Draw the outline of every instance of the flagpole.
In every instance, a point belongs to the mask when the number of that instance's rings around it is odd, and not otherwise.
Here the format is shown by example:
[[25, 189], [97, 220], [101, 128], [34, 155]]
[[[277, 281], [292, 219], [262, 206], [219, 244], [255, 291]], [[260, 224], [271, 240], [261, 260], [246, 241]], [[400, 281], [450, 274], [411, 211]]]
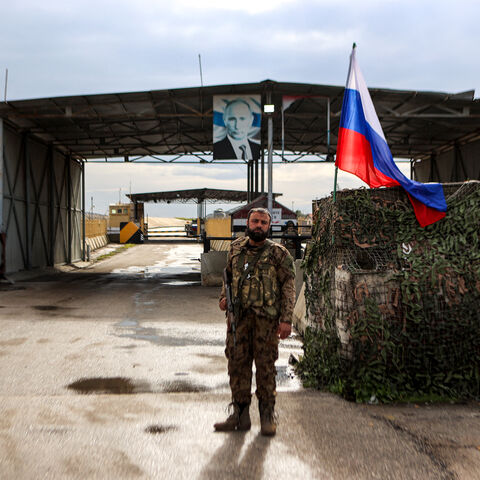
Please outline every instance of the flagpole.
[[[335, 169], [334, 182], [333, 199], [334, 204], [336, 201], [337, 180], [338, 172], [338, 167], [336, 164]], [[347, 77], [347, 84], [349, 76], [350, 78], [351, 61], [350, 62], [349, 67], [349, 71]], [[356, 44], [354, 41], [352, 48], [352, 55], [356, 48]], [[345, 90], [346, 89], [348, 85], [346, 84]], [[337, 142], [337, 148], [338, 146], [338, 140]]]
[[333, 197], [333, 201], [335, 204], [336, 200], [336, 192], [337, 184], [338, 168], [339, 167], [335, 166], [334, 184]]
[[282, 128], [282, 161], [285, 161], [284, 154], [284, 113], [283, 96], [282, 99], [282, 108], [281, 112]]

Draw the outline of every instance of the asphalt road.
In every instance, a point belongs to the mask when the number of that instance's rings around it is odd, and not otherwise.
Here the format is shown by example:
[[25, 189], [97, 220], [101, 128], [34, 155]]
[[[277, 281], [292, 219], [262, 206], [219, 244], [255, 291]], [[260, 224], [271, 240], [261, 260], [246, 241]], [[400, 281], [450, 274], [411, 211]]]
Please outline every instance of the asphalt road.
[[217, 305], [218, 289], [199, 286], [200, 246], [195, 243], [142, 244], [86, 268], [66, 268], [64, 273], [38, 272], [34, 275], [16, 275], [14, 285], [0, 284], [0, 479], [74, 478], [273, 479], [480, 479], [480, 404], [375, 406], [351, 404], [333, 395], [303, 389], [288, 365], [289, 354], [302, 352], [300, 338], [295, 336], [281, 342], [278, 370], [278, 410], [280, 421], [276, 438], [261, 438], [255, 400], [252, 405], [252, 431], [245, 433], [214, 433], [212, 423], [224, 417], [229, 395], [224, 348], [225, 320]]

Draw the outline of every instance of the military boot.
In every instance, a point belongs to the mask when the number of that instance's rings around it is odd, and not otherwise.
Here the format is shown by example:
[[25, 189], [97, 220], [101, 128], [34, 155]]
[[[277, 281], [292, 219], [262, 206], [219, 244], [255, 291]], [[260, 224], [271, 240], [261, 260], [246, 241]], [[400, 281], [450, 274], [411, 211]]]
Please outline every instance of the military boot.
[[270, 403], [259, 401], [259, 407], [261, 426], [261, 435], [266, 436], [274, 436], [276, 433], [276, 424], [277, 426], [276, 418], [274, 410], [274, 405]]
[[231, 404], [233, 407], [233, 411], [229, 417], [223, 422], [219, 422], [214, 424], [214, 429], [217, 431], [233, 431], [237, 430], [242, 431], [248, 431], [251, 427], [251, 422], [249, 412], [249, 403], [240, 403], [234, 402]]

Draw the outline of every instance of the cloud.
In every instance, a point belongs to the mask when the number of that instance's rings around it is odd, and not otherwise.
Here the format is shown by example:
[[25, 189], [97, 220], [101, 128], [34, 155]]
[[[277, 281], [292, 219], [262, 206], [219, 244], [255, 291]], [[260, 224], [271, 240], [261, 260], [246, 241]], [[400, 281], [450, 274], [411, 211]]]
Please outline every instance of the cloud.
[[230, 2], [223, 0], [203, 0], [199, 2], [195, 0], [177, 0], [177, 4], [181, 9], [186, 8], [198, 10], [207, 10], [211, 12], [220, 11], [244, 12], [250, 14], [263, 14], [277, 9], [287, 4], [298, 3], [294, 0], [262, 0], [261, 2], [257, 0], [245, 0], [237, 2]]
[[[0, 89], [3, 93], [4, 68], [9, 68], [8, 99], [161, 89], [198, 86], [200, 82], [198, 54], [202, 55], [203, 78], [206, 85], [252, 82], [271, 78], [280, 81], [342, 85], [346, 82], [349, 54], [353, 40], [358, 43], [358, 59], [369, 86], [418, 90], [435, 90], [455, 92], [480, 87], [480, 64], [476, 60], [480, 34], [478, 27], [480, 3], [473, 0], [459, 0], [454, 4], [444, 0], [366, 0], [362, 2], [347, 0], [246, 0], [242, 2], [178, 0], [174, 2], [155, 0], [82, 0], [46, 1], [21, 0], [2, 4], [2, 28], [0, 32]], [[197, 165], [139, 165], [87, 165], [87, 204], [90, 196], [103, 208], [118, 200], [118, 188], [127, 193], [132, 182], [132, 191], [153, 191], [203, 187], [246, 189], [246, 170], [245, 166]], [[309, 212], [311, 200], [329, 194], [333, 187], [332, 164], [299, 164], [274, 166], [274, 191], [283, 192], [281, 201]], [[362, 185], [353, 177], [340, 172], [339, 183], [342, 188]]]
[[[127, 201], [125, 196], [131, 189], [132, 193], [139, 193], [204, 188], [246, 190], [246, 167], [242, 165], [190, 165], [108, 164], [87, 164], [86, 174], [87, 208], [90, 197], [94, 196], [98, 212], [106, 212], [109, 204], [117, 202], [121, 188], [123, 201]], [[290, 208], [293, 205], [304, 212], [310, 212], [312, 200], [330, 195], [333, 190], [334, 176], [334, 165], [330, 163], [274, 164], [273, 169], [273, 192], [283, 194], [278, 198], [279, 202]], [[337, 182], [340, 189], [349, 188], [358, 188], [366, 185], [356, 177], [348, 173], [339, 171]], [[172, 204], [165, 208], [171, 213], [166, 216], [178, 215], [180, 211], [186, 212], [184, 207], [180, 208], [179, 204]], [[397, 164], [402, 172], [409, 177], [409, 162]], [[195, 206], [190, 206], [191, 215], [195, 215]], [[265, 188], [268, 184], [267, 168], [265, 174]], [[221, 208], [231, 209], [231, 205], [222, 205]]]
[[358, 57], [369, 85], [379, 87], [459, 91], [477, 87], [480, 81], [480, 66], [474, 60], [480, 36], [476, 23], [480, 10], [479, 2], [460, 0], [452, 9], [450, 1], [368, 1], [362, 2], [323, 0], [246, 1], [240, 2], [182, 0], [174, 2], [147, 0], [92, 1], [38, 2], [23, 0], [2, 5], [0, 69], [9, 68], [9, 99], [72, 94], [146, 90], [199, 85], [198, 53], [202, 54], [204, 84], [241, 83], [271, 78], [281, 81], [344, 84], [348, 65], [348, 56], [353, 40], [359, 45]]

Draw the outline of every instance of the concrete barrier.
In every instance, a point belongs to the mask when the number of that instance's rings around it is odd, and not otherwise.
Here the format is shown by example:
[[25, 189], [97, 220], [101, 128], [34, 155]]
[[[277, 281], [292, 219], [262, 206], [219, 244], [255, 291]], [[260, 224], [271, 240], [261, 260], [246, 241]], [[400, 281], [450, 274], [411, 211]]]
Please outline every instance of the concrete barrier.
[[93, 237], [88, 237], [85, 239], [86, 245], [90, 247], [90, 251], [93, 251], [99, 248], [103, 247], [109, 243], [109, 239], [108, 239], [107, 235], [101, 235]]
[[307, 326], [311, 326], [307, 319], [306, 314], [305, 289], [305, 284], [303, 283], [297, 298], [296, 304], [294, 309], [293, 318], [293, 324], [296, 329], [303, 335], [305, 331]]
[[299, 259], [295, 260], [295, 268], [296, 272], [295, 283], [296, 297], [298, 298], [304, 282], [303, 275], [303, 270], [301, 267], [302, 259]]
[[222, 277], [223, 269], [225, 268], [227, 259], [227, 251], [209, 251], [211, 252], [201, 254], [201, 282], [202, 286], [222, 286]]

